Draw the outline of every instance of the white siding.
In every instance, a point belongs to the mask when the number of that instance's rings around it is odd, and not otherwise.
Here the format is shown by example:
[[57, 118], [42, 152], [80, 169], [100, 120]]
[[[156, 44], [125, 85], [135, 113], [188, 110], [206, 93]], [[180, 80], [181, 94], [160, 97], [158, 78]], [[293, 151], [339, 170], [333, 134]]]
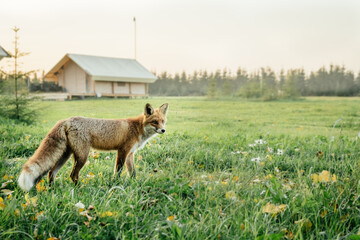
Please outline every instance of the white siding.
[[134, 94], [144, 94], [144, 96], [146, 92], [145, 89], [145, 83], [131, 83], [131, 93]]
[[107, 94], [112, 94], [112, 83], [110, 82], [104, 82], [98, 81], [96, 82], [95, 83], [95, 91], [96, 93]]
[[64, 72], [61, 70], [60, 70], [57, 76], [58, 78], [58, 80], [59, 86], [64, 87], [65, 82], [64, 81]]
[[65, 86], [67, 92], [72, 93], [86, 93], [86, 87], [85, 83], [86, 79], [86, 73], [78, 66], [72, 61], [70, 61], [65, 65], [64, 70], [64, 88]]
[[114, 93], [117, 94], [129, 94], [129, 83], [118, 82], [114, 82]]

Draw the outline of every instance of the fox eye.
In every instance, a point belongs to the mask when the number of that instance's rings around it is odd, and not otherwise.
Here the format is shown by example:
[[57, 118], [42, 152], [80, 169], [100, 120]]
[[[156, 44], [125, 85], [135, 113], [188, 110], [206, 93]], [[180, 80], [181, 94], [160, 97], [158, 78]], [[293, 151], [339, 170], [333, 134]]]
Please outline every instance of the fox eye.
[[158, 124], [158, 121], [153, 121], [154, 124]]

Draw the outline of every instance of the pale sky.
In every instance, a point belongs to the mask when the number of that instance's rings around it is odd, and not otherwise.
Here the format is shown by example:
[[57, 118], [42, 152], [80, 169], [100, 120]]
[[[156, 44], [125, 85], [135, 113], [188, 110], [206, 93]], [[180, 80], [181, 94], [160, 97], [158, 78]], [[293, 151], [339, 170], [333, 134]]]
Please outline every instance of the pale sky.
[[[251, 71], [268, 66], [275, 70], [304, 67], [306, 71], [315, 70], [324, 65], [335, 64], [343, 65], [357, 73], [360, 69], [360, 0], [208, 0], [35, 0], [2, 0], [0, 6], [0, 45], [11, 52], [13, 48], [13, 33], [11, 29], [15, 25], [21, 29], [19, 32], [20, 50], [32, 53], [23, 59], [23, 70], [38, 69], [48, 71], [67, 53], [72, 53], [127, 58], [134, 58], [134, 30], [133, 17], [137, 18], [137, 60], [149, 70], [160, 72], [165, 70], [171, 73], [185, 71], [191, 73], [195, 70], [206, 69], [210, 71], [227, 68], [234, 72], [239, 66]], [[6, 67], [7, 63], [3, 58], [0, 65]]]

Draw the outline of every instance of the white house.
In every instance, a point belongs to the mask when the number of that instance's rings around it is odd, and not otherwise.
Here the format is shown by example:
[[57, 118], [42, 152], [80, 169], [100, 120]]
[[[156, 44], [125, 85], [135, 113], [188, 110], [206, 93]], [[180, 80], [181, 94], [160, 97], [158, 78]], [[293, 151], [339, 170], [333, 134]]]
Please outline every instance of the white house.
[[114, 97], [121, 96], [148, 96], [148, 84], [155, 82], [157, 78], [137, 61], [133, 59], [129, 59], [105, 57], [74, 54], [66, 54], [45, 76], [45, 80], [57, 82], [70, 96], [110, 96]]
[[0, 60], [5, 57], [11, 57], [10, 54], [5, 51], [5, 49], [3, 49], [0, 45]]

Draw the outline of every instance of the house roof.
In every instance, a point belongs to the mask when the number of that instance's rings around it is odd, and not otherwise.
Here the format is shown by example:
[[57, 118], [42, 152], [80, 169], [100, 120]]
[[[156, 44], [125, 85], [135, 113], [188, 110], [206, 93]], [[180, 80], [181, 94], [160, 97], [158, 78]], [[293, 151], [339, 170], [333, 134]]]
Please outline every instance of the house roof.
[[99, 81], [134, 82], [139, 82], [152, 83], [157, 79], [155, 75], [150, 72], [144, 67], [140, 63], [133, 59], [116, 58], [95, 56], [75, 54], [66, 54], [44, 77], [51, 80], [55, 78], [55, 74], [69, 61], [71, 60], [75, 63], [88, 74], [92, 77], [93, 80]]
[[5, 49], [3, 49], [0, 45], [0, 59], [3, 57], [11, 57], [11, 56], [7, 51], [6, 53]]

